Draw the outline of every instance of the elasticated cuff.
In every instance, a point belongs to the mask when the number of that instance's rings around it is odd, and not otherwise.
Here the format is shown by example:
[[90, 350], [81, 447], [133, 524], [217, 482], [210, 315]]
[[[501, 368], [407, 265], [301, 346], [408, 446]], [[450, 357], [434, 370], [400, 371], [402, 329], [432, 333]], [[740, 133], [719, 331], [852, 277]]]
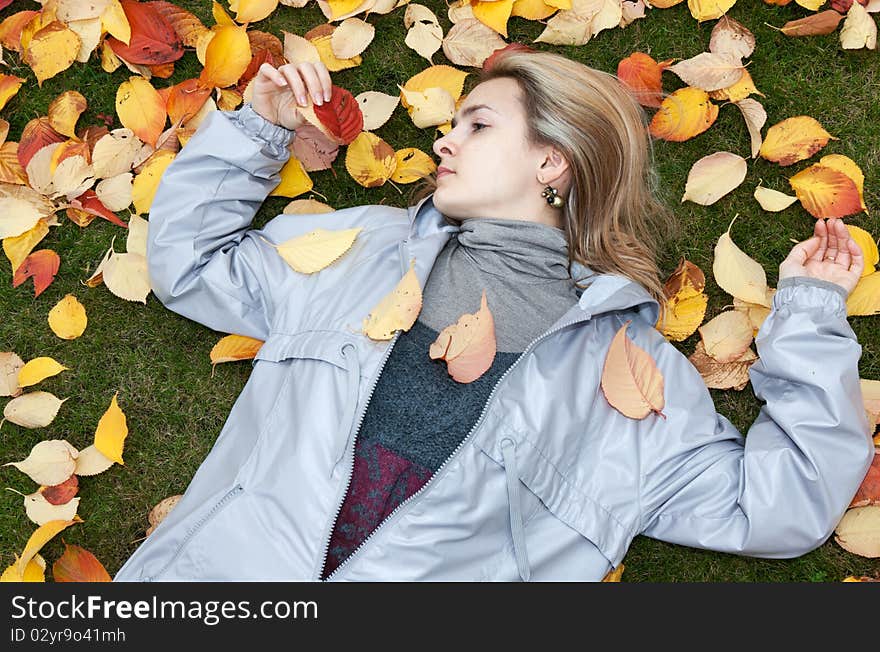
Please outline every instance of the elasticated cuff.
[[253, 109], [250, 103], [245, 103], [238, 110], [226, 112], [231, 121], [247, 135], [260, 142], [267, 155], [279, 158], [283, 156], [295, 134], [295, 131], [273, 123], [267, 120]]
[[780, 280], [777, 285], [777, 291], [774, 295], [773, 302], [776, 308], [786, 305], [804, 303], [810, 306], [819, 306], [833, 311], [846, 317], [846, 300], [848, 296], [847, 290], [839, 284], [807, 276], [795, 276]]

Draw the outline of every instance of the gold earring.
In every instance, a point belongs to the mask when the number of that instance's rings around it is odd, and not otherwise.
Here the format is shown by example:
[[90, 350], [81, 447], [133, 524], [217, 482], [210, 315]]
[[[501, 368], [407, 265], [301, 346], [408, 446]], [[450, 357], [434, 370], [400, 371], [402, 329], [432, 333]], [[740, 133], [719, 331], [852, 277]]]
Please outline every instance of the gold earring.
[[558, 192], [557, 189], [549, 185], [547, 185], [540, 195], [545, 198], [548, 204], [556, 208], [561, 208], [564, 204], [564, 200], [558, 196]]

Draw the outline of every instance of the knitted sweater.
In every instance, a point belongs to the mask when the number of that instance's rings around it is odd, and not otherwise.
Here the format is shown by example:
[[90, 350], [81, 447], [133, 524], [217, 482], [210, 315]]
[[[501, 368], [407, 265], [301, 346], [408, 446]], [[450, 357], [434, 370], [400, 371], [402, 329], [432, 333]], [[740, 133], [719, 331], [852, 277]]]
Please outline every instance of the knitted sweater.
[[[372, 532], [394, 509], [418, 491], [451, 455], [475, 425], [496, 383], [533, 339], [542, 334], [579, 299], [568, 269], [565, 232], [555, 227], [528, 221], [493, 218], [471, 218], [463, 220], [460, 233], [454, 234], [439, 255], [423, 290], [423, 307], [413, 327], [399, 336], [382, 370], [355, 440], [354, 466], [348, 490], [333, 529], [322, 576], [325, 580]], [[431, 360], [428, 348], [446, 326], [456, 323], [461, 314], [477, 312], [484, 288], [495, 325], [497, 350], [492, 366], [472, 383], [459, 383], [449, 376], [445, 360]]]

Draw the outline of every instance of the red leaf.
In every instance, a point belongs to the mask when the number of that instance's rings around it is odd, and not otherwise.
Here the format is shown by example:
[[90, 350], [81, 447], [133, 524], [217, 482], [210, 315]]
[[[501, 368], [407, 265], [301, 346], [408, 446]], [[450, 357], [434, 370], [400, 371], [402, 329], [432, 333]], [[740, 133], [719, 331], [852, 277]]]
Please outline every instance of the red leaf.
[[0, 0], [0, 10], [4, 9], [9, 6], [12, 2], [12, 0]]
[[67, 137], [60, 134], [51, 127], [48, 117], [45, 116], [33, 119], [26, 124], [22, 133], [17, 154], [19, 162], [22, 168], [26, 170], [27, 165], [35, 153], [41, 148], [51, 144], [67, 140]]
[[488, 57], [484, 60], [482, 68], [487, 71], [491, 69], [491, 68], [498, 59], [508, 53], [513, 52], [534, 52], [534, 49], [527, 45], [516, 42], [512, 42], [507, 44], [505, 47], [497, 49]]
[[849, 508], [873, 505], [880, 505], [880, 451], [875, 453], [872, 463], [863, 481], [849, 506]]
[[235, 88], [236, 92], [243, 94], [248, 83], [257, 73], [262, 63], [266, 62], [275, 67], [279, 66], [280, 62], [276, 61], [275, 56], [268, 50], [264, 48], [254, 48], [252, 45], [252, 56], [251, 61], [240, 78]]
[[111, 578], [102, 564], [91, 552], [79, 546], [65, 543], [65, 550], [61, 557], [54, 563], [52, 569], [54, 582], [112, 582]]
[[[831, 7], [841, 13], [846, 14], [852, 5], [854, 0], [831, 0]], [[858, 0], [859, 4], [863, 6], [867, 6], [869, 0]]]
[[70, 501], [78, 493], [78, 478], [74, 473], [65, 481], [57, 485], [45, 487], [41, 492], [43, 496], [50, 504], [57, 505], [63, 505]]
[[35, 298], [39, 296], [52, 282], [60, 266], [60, 257], [53, 250], [43, 249], [32, 253], [24, 260], [14, 273], [12, 287], [17, 287], [30, 277], [34, 277], [35, 293]]
[[124, 228], [128, 228], [126, 223], [120, 220], [116, 214], [106, 208], [97, 196], [94, 190], [89, 189], [78, 197], [70, 202], [73, 207], [90, 214], [96, 215]]
[[359, 104], [350, 92], [333, 84], [331, 100], [319, 106], [314, 104], [312, 108], [315, 114], [333, 135], [339, 139], [343, 144], [350, 144], [363, 129], [363, 116]]
[[180, 59], [184, 53], [183, 45], [178, 35], [156, 8], [147, 3], [142, 3], [131, 0], [121, 0], [121, 5], [131, 26], [131, 37], [129, 45], [113, 37], [108, 37], [107, 41], [115, 54], [131, 63], [151, 65], [165, 64]]

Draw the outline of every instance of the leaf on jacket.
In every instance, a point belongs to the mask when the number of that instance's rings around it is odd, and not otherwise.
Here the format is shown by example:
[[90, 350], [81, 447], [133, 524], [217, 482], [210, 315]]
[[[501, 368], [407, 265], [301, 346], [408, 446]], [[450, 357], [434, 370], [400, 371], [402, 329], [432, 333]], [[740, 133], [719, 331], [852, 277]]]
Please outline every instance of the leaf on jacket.
[[162, 98], [150, 82], [140, 76], [131, 76], [128, 81], [122, 82], [117, 90], [116, 97], [116, 111], [122, 125], [132, 131], [141, 140], [155, 147], [158, 138], [164, 129], [166, 121], [166, 105]]
[[383, 185], [395, 172], [397, 161], [393, 148], [381, 138], [370, 132], [361, 132], [348, 147], [346, 151], [345, 164], [347, 170], [354, 180], [362, 186], [369, 188], [377, 187]]
[[849, 508], [869, 506], [870, 505], [880, 505], [880, 450], [876, 450], [872, 463], [851, 502]]
[[731, 362], [738, 359], [747, 351], [753, 340], [753, 330], [752, 325], [748, 317], [744, 312], [736, 310], [728, 310], [718, 315], [698, 329], [704, 347], [705, 353], [719, 362]]
[[15, 352], [0, 352], [0, 396], [10, 396], [14, 397], [20, 395], [22, 391], [18, 384], [17, 380], [19, 371], [24, 365], [23, 361]]
[[699, 372], [708, 388], [724, 390], [730, 389], [743, 390], [749, 381], [748, 369], [759, 357], [748, 347], [740, 357], [727, 362], [720, 362], [706, 353], [703, 342], [698, 340], [693, 354], [688, 357], [689, 360]]
[[842, 548], [854, 554], [870, 558], [880, 557], [880, 505], [871, 505], [863, 507], [857, 507], [848, 509], [835, 529], [835, 540]]
[[363, 321], [362, 328], [363, 333], [374, 340], [388, 340], [392, 338], [397, 330], [408, 331], [415, 322], [422, 307], [422, 290], [417, 276], [415, 272], [415, 259], [412, 259], [408, 270], [390, 293], [385, 296], [371, 311]]
[[691, 87], [685, 87], [677, 90], [663, 100], [659, 109], [650, 122], [650, 133], [656, 138], [676, 142], [685, 141], [705, 131], [714, 123], [718, 116], [719, 107], [711, 101], [706, 91]]
[[693, 164], [689, 172], [681, 202], [688, 200], [701, 205], [711, 205], [736, 188], [744, 181], [748, 167], [744, 158], [731, 152], [721, 151], [703, 157]]
[[753, 194], [754, 197], [765, 211], [772, 212], [779, 212], [787, 208], [799, 199], [795, 196], [790, 196], [784, 193], [758, 185]]
[[683, 341], [693, 334], [703, 321], [708, 303], [708, 296], [703, 290], [705, 286], [705, 276], [698, 266], [683, 258], [664, 284], [666, 298], [664, 309], [659, 316], [656, 326], [664, 336], [673, 341]]
[[114, 461], [108, 458], [102, 453], [93, 444], [79, 451], [76, 461], [76, 467], [75, 472], [77, 476], [91, 476], [101, 473], [109, 468], [113, 465]]
[[74, 473], [78, 451], [65, 440], [43, 440], [32, 447], [29, 456], [20, 461], [6, 463], [2, 466], [13, 466], [27, 475], [36, 483], [49, 486], [62, 483]]
[[231, 334], [221, 338], [212, 348], [209, 355], [212, 365], [212, 367], [217, 364], [234, 361], [253, 359], [265, 341], [243, 335]]
[[769, 161], [777, 163], [782, 166], [787, 166], [808, 158], [826, 146], [829, 140], [838, 140], [826, 131], [819, 122], [810, 116], [803, 115], [788, 118], [772, 126], [768, 130], [760, 149], [760, 156]]
[[848, 316], [866, 316], [880, 314], [880, 272], [876, 271], [865, 276], [861, 277], [856, 286], [847, 299], [846, 303]]
[[405, 184], [414, 182], [427, 177], [436, 170], [437, 165], [429, 155], [419, 149], [410, 147], [401, 149], [395, 152], [395, 156], [396, 162], [394, 172], [390, 178], [393, 182]]
[[664, 379], [650, 354], [630, 340], [625, 331], [632, 320], [628, 320], [617, 332], [610, 345], [605, 359], [601, 382], [601, 387], [606, 398], [612, 406], [626, 416], [635, 419], [642, 419], [653, 411], [665, 418], [661, 410], [665, 406], [664, 391]]
[[30, 254], [15, 271], [12, 283], [13, 287], [17, 287], [23, 283], [29, 278], [33, 277], [34, 283], [35, 299], [53, 282], [60, 266], [60, 258], [56, 252], [48, 249], [41, 249]]
[[617, 69], [617, 77], [635, 93], [637, 101], [643, 106], [656, 108], [660, 107], [663, 99], [662, 80], [662, 71], [672, 63], [672, 59], [658, 63], [650, 55], [640, 52], [635, 52], [619, 62]]
[[27, 387], [35, 385], [46, 378], [56, 375], [69, 368], [62, 365], [52, 358], [47, 356], [41, 356], [33, 359], [27, 362], [19, 372], [18, 383], [19, 387]]
[[768, 290], [765, 271], [760, 264], [745, 254], [733, 241], [730, 235], [730, 230], [736, 218], [736, 215], [725, 233], [721, 235], [714, 249], [713, 274], [717, 283], [725, 292], [744, 301], [770, 307], [767, 297]]
[[494, 318], [487, 304], [485, 288], [482, 293], [480, 308], [474, 313], [466, 313], [459, 317], [456, 323], [444, 328], [429, 348], [430, 359], [444, 359], [447, 363], [447, 371], [454, 380], [460, 383], [470, 383], [482, 376], [492, 365], [497, 351]]
[[59, 559], [55, 561], [52, 567], [53, 581], [58, 582], [112, 582], [111, 577], [98, 559], [89, 551], [79, 546], [65, 543], [65, 550]]
[[877, 46], [877, 25], [864, 7], [857, 2], [853, 2], [848, 11], [843, 25], [840, 32], [840, 38], [841, 48], [845, 50], [866, 48], [874, 51]]
[[125, 440], [128, 434], [127, 420], [125, 415], [119, 407], [117, 401], [118, 390], [111, 400], [111, 404], [99, 420], [94, 437], [94, 444], [98, 451], [108, 458], [122, 465], [124, 464], [122, 454]]
[[803, 207], [815, 218], [843, 217], [857, 213], [863, 209], [857, 185], [851, 178], [841, 171], [816, 163], [791, 177], [789, 181]]
[[51, 504], [39, 490], [33, 493], [24, 496], [24, 506], [27, 517], [33, 522], [38, 525], [43, 525], [48, 522], [54, 520], [70, 520], [76, 515], [80, 499], [79, 497], [72, 498], [63, 504]]
[[353, 245], [358, 234], [362, 231], [362, 226], [348, 229], [331, 230], [319, 228], [276, 245], [263, 238], [263, 241], [275, 248], [279, 254], [291, 268], [300, 273], [311, 274], [320, 271], [340, 259]]
[[62, 505], [66, 503], [76, 496], [79, 486], [77, 475], [75, 471], [68, 479], [59, 484], [48, 486], [43, 486], [38, 490], [48, 502], [53, 505]]
[[153, 507], [148, 514], [148, 521], [150, 525], [145, 532], [146, 536], [150, 535], [174, 508], [182, 497], [182, 494], [170, 496], [162, 500]]

